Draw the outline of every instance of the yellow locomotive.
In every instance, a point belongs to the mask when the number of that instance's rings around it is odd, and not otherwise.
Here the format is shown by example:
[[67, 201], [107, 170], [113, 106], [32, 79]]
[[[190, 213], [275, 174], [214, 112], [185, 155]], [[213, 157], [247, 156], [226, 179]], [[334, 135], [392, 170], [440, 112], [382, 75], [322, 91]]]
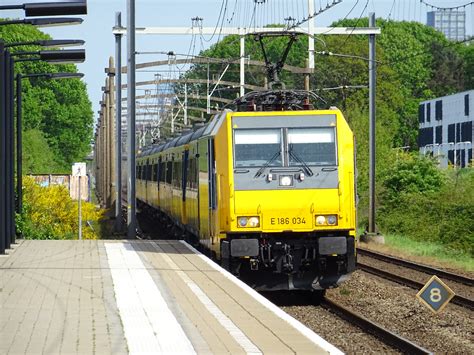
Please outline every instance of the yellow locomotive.
[[208, 124], [165, 143], [146, 149], [137, 156], [137, 197], [139, 204], [148, 206], [168, 217], [185, 232], [190, 242], [202, 244], [225, 267], [255, 288], [261, 290], [302, 289], [320, 290], [337, 286], [355, 269], [356, 203], [354, 137], [340, 110], [332, 108], [327, 110], [273, 111], [261, 112], [257, 111], [237, 112], [226, 110], [215, 116]]

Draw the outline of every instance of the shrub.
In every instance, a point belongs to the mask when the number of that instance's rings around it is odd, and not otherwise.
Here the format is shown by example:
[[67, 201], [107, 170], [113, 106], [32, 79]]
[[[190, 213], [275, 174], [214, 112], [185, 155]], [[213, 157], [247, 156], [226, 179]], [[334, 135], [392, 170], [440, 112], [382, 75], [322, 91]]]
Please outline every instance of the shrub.
[[434, 160], [428, 157], [420, 156], [418, 152], [410, 153], [400, 152], [393, 166], [387, 167], [382, 178], [382, 186], [383, 188], [382, 195], [385, 205], [390, 204], [398, 204], [401, 197], [407, 194], [413, 194], [434, 192], [439, 191], [445, 182], [445, 177], [442, 171], [438, 169], [437, 164]]
[[[419, 241], [429, 241], [443, 244], [450, 252], [462, 251], [474, 256], [474, 169], [463, 169], [444, 173], [437, 170], [433, 170], [424, 162], [414, 164], [423, 168], [413, 171], [408, 170], [406, 162], [397, 166], [402, 168], [384, 181], [385, 188], [383, 205], [378, 212], [378, 221], [383, 232], [403, 235]], [[394, 186], [385, 185], [389, 182], [395, 182]], [[430, 185], [426, 185], [425, 181], [430, 181]]]
[[[68, 190], [64, 186], [54, 185], [46, 187], [42, 187], [35, 183], [31, 177], [24, 177], [23, 184], [23, 192], [24, 200], [23, 213], [18, 220], [17, 226], [23, 233], [25, 239], [76, 239], [78, 236], [78, 203], [70, 198]], [[89, 226], [96, 223], [102, 218], [103, 212], [96, 209], [94, 204], [86, 202], [82, 202], [82, 215], [83, 221], [90, 221], [89, 225], [84, 223], [82, 231], [82, 235], [84, 239], [95, 239], [99, 238], [98, 233]]]

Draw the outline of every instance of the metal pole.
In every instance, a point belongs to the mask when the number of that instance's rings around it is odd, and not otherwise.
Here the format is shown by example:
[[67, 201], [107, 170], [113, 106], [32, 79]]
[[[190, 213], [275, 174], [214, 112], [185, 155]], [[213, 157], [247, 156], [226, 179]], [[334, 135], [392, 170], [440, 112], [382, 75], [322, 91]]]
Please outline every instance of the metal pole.
[[79, 227], [78, 232], [78, 239], [81, 240], [82, 240], [82, 217], [81, 204], [82, 200], [81, 195], [81, 177], [82, 171], [79, 171], [78, 182], [78, 227]]
[[187, 83], [185, 83], [184, 86], [184, 116], [183, 121], [184, 125], [187, 125], [188, 123], [188, 100], [187, 87]]
[[245, 36], [241, 34], [240, 39], [240, 96], [244, 96], [245, 94], [245, 87], [244, 89], [245, 81]]
[[5, 64], [6, 68], [5, 72], [6, 94], [5, 137], [5, 166], [6, 178], [3, 183], [5, 184], [6, 214], [6, 219], [5, 223], [6, 227], [6, 248], [9, 249], [11, 244], [12, 232], [12, 228], [14, 231], [14, 213], [11, 193], [13, 184], [11, 166], [11, 154], [13, 142], [12, 141], [12, 116], [11, 118], [12, 110], [11, 100], [12, 92], [12, 80], [11, 73], [12, 60], [9, 51], [6, 51]]
[[[6, 119], [5, 115], [6, 111], [5, 94], [5, 51], [4, 42], [0, 39], [0, 178], [2, 181], [6, 181], [5, 160], [6, 162], [5, 149], [5, 125]], [[6, 244], [6, 212], [5, 183], [0, 183], [0, 254], [5, 254]]]
[[109, 157], [110, 161], [110, 200], [111, 206], [114, 205], [116, 194], [116, 188], [114, 176], [115, 172], [115, 143], [114, 120], [114, 111], [115, 107], [114, 96], [114, 78], [115, 72], [114, 59], [112, 56], [109, 58], [108, 79], [108, 100], [109, 106], [108, 115], [109, 133], [110, 155]]
[[[17, 92], [16, 96], [17, 104], [17, 118], [16, 122], [17, 126], [17, 183], [17, 212], [20, 216], [22, 214], [23, 208], [22, 176], [22, 75], [17, 73], [16, 80], [16, 85]], [[22, 238], [23, 236], [22, 231], [17, 231], [18, 237]]]
[[[376, 161], [375, 156], [376, 156], [375, 152], [376, 124], [375, 126], [376, 118], [376, 102], [375, 98], [376, 88], [376, 68], [375, 35], [371, 34], [369, 37], [369, 216], [368, 233], [375, 233], [375, 186], [375, 167]], [[375, 27], [375, 13], [369, 13], [369, 27]]]
[[9, 127], [9, 143], [10, 143], [8, 152], [9, 152], [8, 162], [9, 174], [10, 180], [8, 185], [10, 201], [9, 200], [10, 208], [10, 241], [12, 245], [16, 242], [16, 219], [15, 213], [16, 209], [15, 194], [15, 166], [14, 162], [15, 158], [15, 154], [14, 150], [15, 144], [15, 117], [14, 113], [15, 101], [15, 90], [14, 59], [12, 55], [10, 58], [10, 72], [9, 79], [10, 91], [9, 95], [10, 101], [9, 108], [10, 106]]
[[309, 68], [312, 72], [314, 70], [315, 66], [314, 49], [315, 51], [314, 42], [314, 17], [312, 17], [313, 16], [315, 12], [314, 5], [314, 0], [308, 0], [308, 16], [311, 16], [311, 17], [308, 21], [308, 52]]
[[[115, 55], [116, 67], [115, 71], [116, 79], [116, 110], [115, 114], [116, 128], [116, 158], [115, 175], [116, 197], [115, 224], [115, 231], [119, 233], [122, 229], [122, 220], [121, 216], [122, 212], [122, 202], [121, 198], [122, 188], [122, 154], [121, 143], [122, 139], [121, 134], [122, 126], [121, 128], [122, 96], [121, 88], [122, 84], [121, 67], [122, 65], [121, 60], [122, 34], [115, 34]], [[116, 27], [121, 27], [121, 12], [116, 12]]]
[[127, 74], [127, 124], [128, 158], [127, 162], [128, 166], [127, 189], [127, 236], [131, 239], [136, 237], [136, 226], [135, 171], [135, 112], [135, 85], [136, 87], [135, 68], [135, 0], [127, 0], [127, 49], [128, 53]]
[[[310, 91], [310, 74], [308, 69], [308, 72], [304, 74], [304, 86], [306, 91]], [[305, 65], [306, 63], [306, 68], [309, 69], [309, 59], [307, 59]]]

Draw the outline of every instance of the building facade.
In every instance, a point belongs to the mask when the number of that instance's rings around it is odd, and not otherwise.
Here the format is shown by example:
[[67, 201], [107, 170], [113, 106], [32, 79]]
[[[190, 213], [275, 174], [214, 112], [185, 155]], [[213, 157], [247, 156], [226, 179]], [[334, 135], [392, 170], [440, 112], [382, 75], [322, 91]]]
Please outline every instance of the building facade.
[[446, 167], [450, 164], [456, 167], [462, 167], [472, 166], [472, 146], [474, 131], [474, 90], [463, 92], [422, 102], [419, 106], [419, 129], [418, 144], [420, 153], [425, 155], [430, 154], [437, 158], [441, 167]]
[[440, 10], [436, 11], [427, 12], [427, 25], [432, 27], [441, 32], [450, 40], [457, 41], [461, 41], [465, 40], [466, 27], [465, 29], [466, 16], [465, 11], [455, 10]]

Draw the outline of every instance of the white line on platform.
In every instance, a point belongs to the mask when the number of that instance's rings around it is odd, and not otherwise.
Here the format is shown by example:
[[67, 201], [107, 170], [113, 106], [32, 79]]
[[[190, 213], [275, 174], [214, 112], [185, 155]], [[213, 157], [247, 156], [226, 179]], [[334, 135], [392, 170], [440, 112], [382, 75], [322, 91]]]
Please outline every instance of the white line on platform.
[[326, 351], [331, 354], [337, 355], [341, 355], [344, 353], [297, 320], [286, 313], [243, 282], [209, 259], [193, 247], [184, 241], [179, 241], [183, 244], [190, 250], [196, 254], [206, 263], [214, 269], [221, 273], [225, 277], [242, 289], [261, 304], [274, 313], [279, 317], [287, 322], [305, 336], [312, 342]]
[[168, 307], [163, 297], [137, 253], [129, 243], [104, 243], [114, 286], [115, 295], [130, 354], [195, 354], [193, 347], [182, 328]]
[[162, 253], [161, 255], [167, 264], [174, 270], [175, 270], [180, 277], [197, 297], [204, 306], [228, 332], [234, 339], [244, 350], [248, 354], [262, 354], [257, 346], [233, 323], [231, 319], [227, 317], [196, 283], [191, 280], [185, 272], [181, 271], [179, 267], [174, 262], [162, 249], [159, 245], [155, 243], [155, 247]]

